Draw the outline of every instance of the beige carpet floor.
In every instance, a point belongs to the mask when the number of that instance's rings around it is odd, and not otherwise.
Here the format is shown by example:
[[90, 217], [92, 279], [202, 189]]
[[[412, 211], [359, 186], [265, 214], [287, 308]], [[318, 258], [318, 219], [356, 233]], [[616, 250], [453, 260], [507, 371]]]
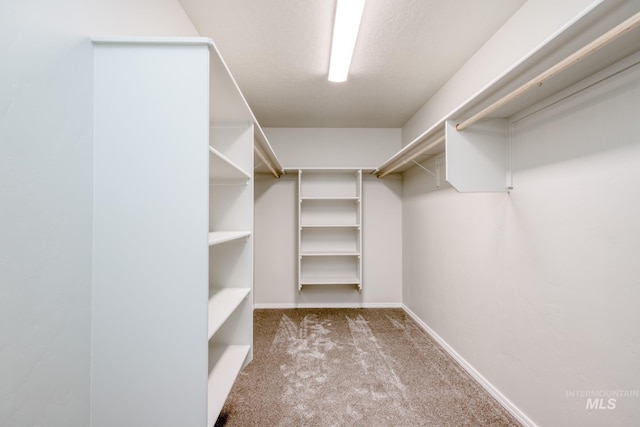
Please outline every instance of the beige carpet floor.
[[254, 314], [254, 360], [239, 376], [216, 423], [218, 427], [243, 426], [519, 426], [518, 422], [473, 379], [401, 309], [293, 309], [289, 310], [256, 310]]

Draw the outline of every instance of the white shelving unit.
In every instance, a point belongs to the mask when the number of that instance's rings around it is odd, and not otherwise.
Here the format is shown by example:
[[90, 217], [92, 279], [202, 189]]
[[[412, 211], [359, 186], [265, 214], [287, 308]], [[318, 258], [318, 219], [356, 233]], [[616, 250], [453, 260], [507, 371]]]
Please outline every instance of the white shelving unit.
[[209, 277], [209, 320], [208, 324], [209, 350], [208, 411], [207, 426], [214, 424], [238, 373], [252, 358], [253, 331], [252, 326], [253, 304], [252, 298], [253, 280], [253, 180], [250, 172], [253, 168], [253, 155], [254, 129], [252, 124], [223, 121], [214, 116], [211, 120], [211, 126], [209, 134], [210, 152], [209, 221], [210, 232]]
[[204, 38], [94, 38], [94, 275], [92, 313], [92, 394], [91, 417], [95, 427], [114, 425], [193, 426], [213, 426], [239, 371], [251, 361], [253, 345], [253, 175], [254, 144], [258, 144], [263, 158], [276, 159], [263, 133], [212, 41]]
[[299, 197], [298, 210], [298, 290], [307, 285], [355, 285], [360, 292], [362, 287], [362, 169], [298, 169], [298, 193]]
[[[552, 37], [546, 39], [511, 68], [449, 112], [397, 152], [375, 170], [374, 174], [381, 178], [391, 173], [401, 173], [423, 162], [444, 156], [447, 181], [459, 192], [506, 192], [512, 190], [510, 163], [510, 124], [513, 118], [543, 108], [601, 82], [621, 71], [636, 64], [640, 45], [640, 14], [636, 3], [629, 2], [615, 6], [601, 0], [592, 13], [592, 5], [577, 19]], [[459, 129], [458, 125], [477, 115], [482, 114], [472, 124]], [[593, 13], [601, 16], [594, 22]]]

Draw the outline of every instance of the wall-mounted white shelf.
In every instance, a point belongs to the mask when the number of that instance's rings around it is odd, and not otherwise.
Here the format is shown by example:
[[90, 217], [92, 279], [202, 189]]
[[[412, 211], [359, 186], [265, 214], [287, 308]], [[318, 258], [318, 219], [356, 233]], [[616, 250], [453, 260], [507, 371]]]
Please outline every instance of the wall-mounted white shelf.
[[[617, 65], [640, 51], [640, 18], [637, 5], [632, 2], [618, 3], [600, 2], [597, 7], [590, 6], [572, 22], [552, 37], [547, 39], [501, 75], [429, 127], [375, 170], [374, 174], [381, 178], [390, 173], [400, 173], [414, 167], [418, 164], [445, 154], [447, 179], [459, 192], [494, 191], [510, 191], [509, 167], [505, 165], [505, 155], [508, 151], [508, 133], [505, 129], [511, 118], [545, 102], [560, 93], [567, 97], [594, 83], [592, 77], [609, 68], [611, 74], [617, 72]], [[456, 128], [457, 124], [469, 122], [475, 117], [473, 126]], [[483, 130], [489, 130], [491, 136], [483, 135]]]
[[251, 236], [251, 231], [229, 231], [227, 232], [210, 232], [208, 241], [210, 246], [212, 246], [244, 238]]
[[207, 426], [212, 426], [214, 425], [237, 376], [242, 368], [245, 361], [249, 354], [251, 347], [248, 345], [212, 345], [209, 349], [209, 362], [208, 391], [207, 406], [208, 410], [207, 417]]
[[358, 290], [362, 290], [362, 238], [361, 234], [362, 216], [361, 200], [362, 196], [362, 169], [299, 169], [298, 174], [298, 192], [299, 196], [298, 221], [298, 252], [299, 256], [298, 269], [299, 276], [298, 289], [301, 290], [304, 285], [356, 285]]
[[251, 288], [225, 288], [215, 289], [210, 289], [210, 297], [208, 305], [208, 336], [210, 340], [213, 336], [235, 310], [247, 297], [251, 293]]
[[245, 171], [243, 169], [213, 147], [209, 147], [210, 155], [210, 179], [215, 181], [238, 180], [242, 180], [245, 182], [251, 178], [251, 175]]

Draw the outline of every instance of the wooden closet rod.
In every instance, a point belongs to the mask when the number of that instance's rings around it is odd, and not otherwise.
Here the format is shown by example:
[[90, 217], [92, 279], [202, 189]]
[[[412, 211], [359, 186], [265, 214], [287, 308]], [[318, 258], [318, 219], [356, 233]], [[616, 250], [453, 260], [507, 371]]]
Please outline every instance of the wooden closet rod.
[[469, 118], [456, 125], [456, 130], [461, 131], [470, 126], [504, 105], [533, 88], [542, 85], [544, 81], [555, 75], [578, 62], [616, 39], [640, 25], [640, 11], [631, 17], [574, 53], [505, 96]]
[[445, 140], [445, 135], [441, 135], [441, 136], [435, 139], [431, 142], [427, 144], [419, 150], [414, 153], [410, 155], [401, 162], [398, 163], [394, 166], [385, 171], [378, 174], [377, 175], [378, 178], [382, 178], [396, 170], [405, 164], [411, 161], [425, 152], [439, 144], [443, 143]]
[[258, 145], [254, 143], [254, 151], [260, 159], [267, 167], [270, 171], [276, 178], [280, 178], [281, 174], [276, 170], [273, 164], [261, 150], [261, 149]]

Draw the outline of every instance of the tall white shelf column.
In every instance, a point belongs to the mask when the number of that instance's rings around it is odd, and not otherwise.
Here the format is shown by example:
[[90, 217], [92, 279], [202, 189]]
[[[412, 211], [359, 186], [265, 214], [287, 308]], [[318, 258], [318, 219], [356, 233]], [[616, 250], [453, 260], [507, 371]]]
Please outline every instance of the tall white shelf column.
[[360, 292], [362, 287], [362, 170], [332, 169], [299, 169], [298, 174], [298, 291], [306, 285], [355, 285]]
[[[252, 294], [253, 282], [253, 179], [251, 173], [253, 169], [253, 125], [245, 123], [231, 123], [212, 121], [209, 140], [212, 157], [210, 165], [209, 218], [210, 239], [209, 262], [209, 342], [208, 411], [208, 427], [214, 424], [238, 373], [252, 359], [253, 324], [252, 320], [253, 302]], [[225, 158], [229, 162], [220, 162]], [[234, 166], [227, 170], [228, 165]]]
[[205, 38], [94, 38], [94, 191], [91, 418], [93, 427], [120, 425], [193, 426], [213, 426], [239, 371], [251, 361], [253, 344], [253, 172], [254, 132], [263, 133], [212, 41]]

